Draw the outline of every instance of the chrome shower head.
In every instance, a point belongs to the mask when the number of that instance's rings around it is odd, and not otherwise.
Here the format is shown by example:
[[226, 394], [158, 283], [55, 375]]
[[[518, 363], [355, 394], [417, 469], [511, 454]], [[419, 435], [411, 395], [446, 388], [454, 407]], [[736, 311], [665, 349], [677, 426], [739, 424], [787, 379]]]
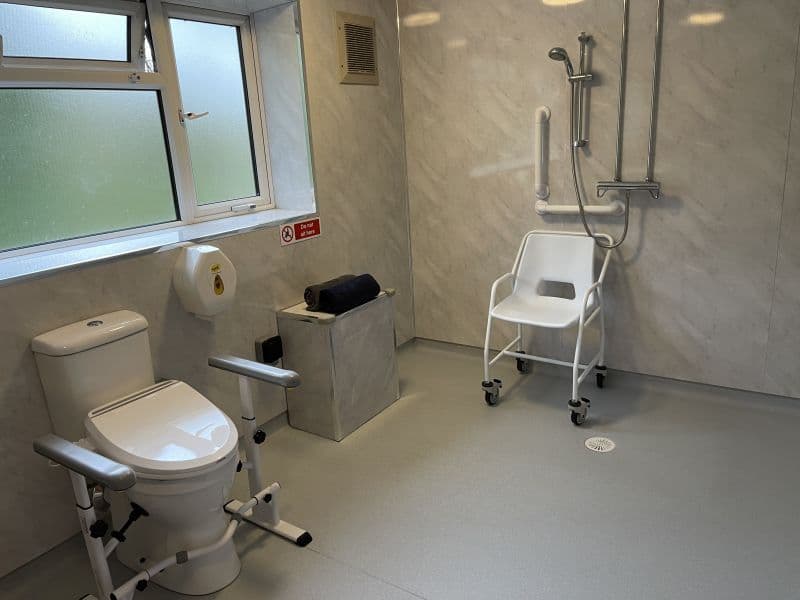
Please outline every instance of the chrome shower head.
[[572, 77], [574, 72], [573, 67], [567, 52], [564, 48], [559, 47], [555, 47], [550, 49], [548, 53], [548, 57], [553, 60], [565, 63], [565, 67], [568, 75], [568, 77]]

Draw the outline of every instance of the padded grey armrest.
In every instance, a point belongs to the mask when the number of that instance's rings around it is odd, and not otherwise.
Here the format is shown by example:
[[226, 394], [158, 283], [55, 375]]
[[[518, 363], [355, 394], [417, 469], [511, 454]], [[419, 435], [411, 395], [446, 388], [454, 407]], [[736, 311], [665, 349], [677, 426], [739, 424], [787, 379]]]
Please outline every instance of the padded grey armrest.
[[33, 441], [34, 450], [41, 455], [70, 470], [83, 475], [93, 482], [100, 483], [114, 491], [123, 491], [133, 487], [136, 482], [135, 472], [130, 468], [52, 434], [48, 434]]
[[254, 361], [232, 356], [217, 356], [209, 358], [208, 363], [210, 366], [262, 381], [274, 384], [279, 385], [285, 388], [292, 388], [300, 385], [300, 376], [296, 372], [267, 365]]

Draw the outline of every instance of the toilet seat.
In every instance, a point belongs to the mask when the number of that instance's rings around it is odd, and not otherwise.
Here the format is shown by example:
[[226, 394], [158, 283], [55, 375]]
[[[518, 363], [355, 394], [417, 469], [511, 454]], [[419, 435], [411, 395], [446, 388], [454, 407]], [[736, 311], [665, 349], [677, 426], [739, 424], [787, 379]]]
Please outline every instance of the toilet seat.
[[129, 466], [139, 475], [151, 479], [178, 479], [196, 475], [212, 469], [229, 458], [238, 449], [238, 433], [234, 423], [229, 417], [202, 395], [184, 382], [170, 380], [152, 386], [101, 406], [89, 412], [84, 423], [87, 433], [99, 451], [111, 458]]

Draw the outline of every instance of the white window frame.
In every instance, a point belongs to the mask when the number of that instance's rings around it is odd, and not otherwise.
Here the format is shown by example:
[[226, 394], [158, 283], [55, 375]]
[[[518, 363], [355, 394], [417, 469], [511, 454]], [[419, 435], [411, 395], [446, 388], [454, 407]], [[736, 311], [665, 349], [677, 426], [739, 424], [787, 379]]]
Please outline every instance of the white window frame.
[[[243, 71], [243, 81], [249, 119], [255, 178], [258, 191], [256, 196], [214, 203], [201, 206], [197, 204], [194, 184], [190, 195], [194, 198], [192, 210], [196, 221], [218, 218], [227, 214], [275, 208], [265, 129], [264, 115], [256, 57], [256, 51], [249, 16], [166, 3], [161, 3], [166, 31], [158, 34], [167, 38], [160, 40], [165, 51], [156, 54], [168, 63], [163, 66], [171, 70], [176, 87], [175, 94], [179, 100], [178, 110], [180, 114], [191, 112], [202, 112], [202, 107], [182, 106], [169, 18], [174, 18], [237, 27], [239, 31], [240, 48]], [[154, 46], [158, 45], [155, 27], [151, 25]], [[148, 8], [153, 4], [158, 0], [148, 0]], [[191, 162], [186, 166], [191, 174]], [[188, 134], [186, 143], [188, 148]]]
[[131, 0], [1, 0], [0, 4], [11, 4], [80, 11], [126, 16], [130, 18], [129, 43], [128, 51], [131, 61], [119, 61], [76, 59], [66, 59], [42, 57], [3, 57], [2, 64], [7, 67], [72, 69], [89, 70], [114, 70], [133, 71], [144, 70], [142, 42], [144, 35], [146, 9], [143, 3]]
[[[143, 3], [119, 0], [0, 0], [2, 4], [27, 4], [55, 8], [68, 8], [100, 12], [122, 11], [114, 14], [130, 14], [135, 4], [137, 21], [131, 20], [131, 44], [136, 45], [139, 38], [134, 27], [141, 23], [143, 40], [145, 13], [149, 21], [156, 72], [145, 72], [142, 64], [87, 60], [5, 58], [0, 63], [0, 88], [89, 89], [148, 90], [159, 93], [162, 110], [162, 118], [179, 215], [171, 222], [45, 243], [13, 250], [0, 251], [0, 259], [95, 243], [189, 225], [200, 222], [268, 210], [275, 207], [266, 136], [266, 127], [254, 41], [249, 16], [167, 4], [157, 0], [147, 0]], [[251, 138], [259, 196], [201, 206], [197, 205], [186, 126], [182, 121], [183, 111], [168, 17], [187, 18], [200, 21], [239, 26], [244, 77], [250, 117]], [[140, 57], [138, 47], [133, 57]]]

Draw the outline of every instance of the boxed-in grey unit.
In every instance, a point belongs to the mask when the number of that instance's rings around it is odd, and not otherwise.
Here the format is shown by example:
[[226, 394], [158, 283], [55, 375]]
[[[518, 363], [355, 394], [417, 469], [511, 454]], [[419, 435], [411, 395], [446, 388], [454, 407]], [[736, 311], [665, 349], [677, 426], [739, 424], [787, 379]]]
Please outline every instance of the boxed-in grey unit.
[[283, 367], [299, 372], [302, 382], [299, 387], [287, 390], [288, 418], [293, 427], [339, 441], [398, 399], [399, 387], [395, 348], [393, 290], [387, 290], [371, 301], [340, 315], [306, 311], [304, 302], [277, 312], [278, 329], [283, 343]]

